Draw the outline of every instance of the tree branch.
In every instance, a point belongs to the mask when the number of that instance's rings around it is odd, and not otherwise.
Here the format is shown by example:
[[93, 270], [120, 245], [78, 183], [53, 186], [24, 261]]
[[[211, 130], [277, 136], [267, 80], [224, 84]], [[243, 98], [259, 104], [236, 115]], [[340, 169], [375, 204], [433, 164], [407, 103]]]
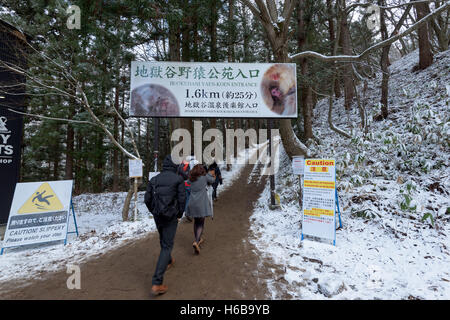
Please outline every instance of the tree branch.
[[248, 0], [240, 0], [242, 4], [248, 7], [256, 17], [261, 18], [261, 12]]
[[[413, 4], [422, 3], [439, 2], [436, 0], [418, 0], [414, 1], [414, 0], [408, 3], [404, 3], [396, 5], [390, 6], [377, 6], [381, 9], [392, 9], [401, 7], [406, 5]], [[359, 6], [365, 8], [363, 7], [368, 7], [374, 4], [372, 3], [368, 2], [370, 3], [354, 3], [347, 7], [346, 9], [347, 13]]]
[[49, 117], [35, 114], [25, 113], [27, 112], [22, 112], [9, 108], [7, 110], [15, 113], [32, 117], [35, 117], [48, 120], [61, 121], [63, 121], [73, 123], [88, 124], [96, 126], [98, 126], [96, 123], [88, 121], [79, 120], [65, 119], [61, 118], [57, 118]]
[[278, 14], [276, 5], [274, 0], [266, 0], [266, 4], [269, 12], [269, 14], [273, 22], [276, 23], [278, 22]]
[[353, 56], [346, 55], [334, 56], [328, 56], [312, 51], [306, 51], [299, 53], [293, 55], [289, 57], [289, 60], [292, 61], [303, 58], [310, 57], [316, 58], [320, 60], [334, 62], [334, 61], [347, 62], [353, 62], [358, 61], [363, 59], [370, 53], [383, 47], [391, 44], [403, 37], [407, 36], [423, 24], [427, 22], [436, 15], [439, 14], [448, 8], [450, 8], [450, 1], [448, 1], [437, 9], [418, 21], [409, 28], [401, 33], [397, 35], [380, 42], [377, 44], [368, 48], [364, 52], [359, 55]]
[[139, 158], [132, 154], [122, 147], [118, 141], [117, 142], [114, 136], [98, 118], [95, 114], [91, 108], [88, 100], [84, 92], [78, 84], [77, 86], [77, 90], [81, 94], [82, 98], [82, 99], [77, 98], [84, 106], [94, 120], [100, 127], [108, 136], [113, 144], [117, 146], [126, 156], [132, 159], [139, 159]]

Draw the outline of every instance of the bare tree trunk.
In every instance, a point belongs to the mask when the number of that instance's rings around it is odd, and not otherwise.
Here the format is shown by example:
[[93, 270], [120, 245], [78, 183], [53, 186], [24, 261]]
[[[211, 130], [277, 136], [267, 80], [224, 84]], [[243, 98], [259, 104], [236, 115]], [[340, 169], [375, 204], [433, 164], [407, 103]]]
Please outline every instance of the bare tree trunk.
[[125, 199], [124, 204], [122, 211], [122, 217], [123, 221], [128, 221], [129, 210], [132, 197], [134, 193], [134, 187], [133, 183], [130, 183], [130, 186], [127, 195]]
[[[65, 170], [65, 174], [64, 178], [67, 180], [73, 180], [74, 162], [73, 156], [74, 152], [74, 139], [75, 139], [73, 126], [72, 126], [69, 122], [67, 126], [66, 147], [66, 157]], [[70, 104], [70, 110], [71, 110], [69, 118], [72, 119], [75, 115], [75, 108], [74, 103], [71, 99]]]
[[249, 47], [250, 32], [251, 32], [248, 27], [247, 12], [246, 13], [247, 8], [244, 6], [242, 6], [242, 25], [244, 34], [243, 35], [243, 52], [244, 56], [243, 58], [243, 62], [249, 62], [250, 60], [250, 52]]
[[[119, 172], [118, 153], [118, 149], [114, 147], [113, 152], [113, 182], [112, 191], [114, 192], [118, 192], [119, 190]], [[118, 117], [117, 113], [114, 116], [114, 137], [118, 142], [119, 138]], [[119, 109], [119, 88], [120, 87], [116, 86], [115, 91], [115, 101], [114, 103], [117, 110]]]
[[[292, 1], [286, 0], [283, 4], [282, 16], [283, 21], [273, 21], [273, 18], [277, 16], [277, 13], [273, 6], [267, 6], [261, 1], [256, 1], [254, 6], [249, 0], [241, 0], [253, 13], [256, 18], [260, 19], [274, 56], [276, 62], [284, 63], [288, 61], [287, 43], [289, 39], [288, 26], [294, 9], [298, 2], [293, 0]], [[292, 159], [293, 156], [300, 155], [308, 155], [309, 151], [307, 147], [301, 143], [295, 135], [293, 131], [290, 119], [282, 119], [280, 122], [280, 134], [283, 145], [288, 156]], [[275, 28], [275, 24], [279, 25]]]
[[[120, 155], [120, 159], [119, 178], [119, 183], [121, 182], [124, 175], [124, 171], [125, 161], [126, 158], [122, 152]], [[125, 123], [121, 122], [121, 133], [120, 137], [121, 141], [121, 145], [124, 145], [125, 127]], [[121, 113], [125, 112], [124, 111], [125, 103], [125, 92], [124, 90], [122, 96], [122, 100]]]
[[[303, 82], [300, 86], [301, 89], [300, 96], [301, 105], [303, 117], [304, 131], [304, 136], [305, 140], [313, 138], [312, 125], [312, 110], [311, 89], [308, 83]], [[299, 50], [303, 50], [306, 44], [307, 39], [306, 36], [306, 23], [304, 19], [305, 0], [300, 0], [298, 3], [298, 13], [297, 17], [298, 29], [298, 34], [297, 41]], [[307, 59], [300, 59], [301, 73], [304, 80], [308, 75], [308, 63]]]
[[[342, 51], [344, 55], [352, 55], [352, 50], [348, 18], [345, 8], [346, 7], [345, 0], [341, 0], [342, 6], [342, 10], [340, 14], [341, 22], [340, 20], [341, 28], [341, 38]], [[344, 90], [345, 100], [344, 105], [346, 110], [350, 110], [351, 108], [352, 101], [354, 97], [353, 72], [351, 65], [348, 63], [346, 63], [343, 68], [343, 74]]]
[[[431, 45], [429, 40], [428, 25], [429, 24], [425, 23], [418, 28], [419, 44], [419, 69], [422, 70], [430, 66], [433, 62], [433, 57]], [[427, 3], [415, 3], [415, 7], [417, 15], [417, 19], [419, 20], [426, 16], [426, 15], [430, 13], [429, 7]]]
[[[328, 26], [330, 41], [330, 53], [333, 54], [334, 43], [336, 40], [335, 31], [334, 20], [334, 16], [332, 6], [332, 1], [330, 0], [326, 0], [327, 9], [328, 21]], [[342, 97], [341, 96], [341, 94], [339, 80], [339, 76], [335, 77], [334, 89], [334, 93], [336, 98]]]
[[233, 18], [234, 16], [234, 0], [228, 0], [228, 28], [230, 33], [232, 33], [228, 35], [228, 42], [229, 40], [228, 47], [228, 60], [229, 62], [234, 61], [235, 56], [234, 43], [235, 39]]
[[210, 1], [211, 8], [210, 35], [211, 36], [210, 43], [210, 49], [211, 61], [214, 62], [218, 61], [217, 42], [217, 29], [218, 17], [217, 0], [214, 0]]
[[[389, 84], [390, 72], [388, 67], [390, 66], [389, 59], [389, 54], [391, 45], [387, 45], [382, 48], [382, 53], [380, 63], [382, 73], [381, 96], [380, 102], [381, 104], [381, 115], [383, 119], [387, 119], [389, 112], [388, 113], [389, 105], [388, 107]], [[382, 40], [387, 40], [389, 37], [388, 30], [387, 32], [385, 9], [381, 8], [380, 11], [380, 21]], [[407, 17], [413, 5], [408, 5], [403, 14], [394, 28], [392, 32], [391, 37], [398, 33], [400, 29]], [[387, 1], [383, 0], [379, 0], [378, 3], [381, 6], [385, 6]]]
[[[448, 50], [450, 43], [450, 31], [449, 27], [450, 21], [450, 9], [448, 9], [445, 15], [437, 15], [435, 19], [431, 19], [430, 22], [431, 27], [435, 33], [438, 40], [439, 50], [442, 52]], [[436, 3], [436, 5], [441, 5], [441, 3]]]
[[[380, 99], [381, 107], [381, 114], [383, 119], [386, 119], [388, 116], [388, 98], [389, 72], [388, 66], [389, 64], [389, 57], [390, 45], [389, 45], [382, 48], [382, 53], [380, 62], [382, 73], [381, 96], [381, 101]], [[380, 11], [380, 20], [382, 40], [388, 39], [388, 33], [385, 20], [385, 9], [381, 8]], [[378, 3], [382, 6], [386, 5], [386, 0], [379, 0]]]

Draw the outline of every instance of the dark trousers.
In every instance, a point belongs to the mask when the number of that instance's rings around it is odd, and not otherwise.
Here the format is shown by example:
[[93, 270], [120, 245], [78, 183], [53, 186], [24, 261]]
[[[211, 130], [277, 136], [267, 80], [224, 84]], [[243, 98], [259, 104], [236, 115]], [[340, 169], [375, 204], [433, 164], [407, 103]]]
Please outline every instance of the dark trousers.
[[163, 282], [163, 277], [168, 265], [172, 259], [171, 254], [174, 244], [174, 240], [178, 223], [177, 216], [175, 216], [171, 219], [162, 218], [160, 217], [154, 216], [154, 218], [160, 238], [160, 245], [161, 249], [155, 272], [152, 279], [152, 285], [161, 285]]
[[186, 193], [186, 199], [185, 210], [186, 212], [190, 196], [191, 191], [190, 189], [190, 185], [189, 187], [187, 186], [185, 187]]
[[213, 189], [212, 198], [213, 200], [217, 198], [217, 187], [219, 186], [214, 186], [213, 184]]

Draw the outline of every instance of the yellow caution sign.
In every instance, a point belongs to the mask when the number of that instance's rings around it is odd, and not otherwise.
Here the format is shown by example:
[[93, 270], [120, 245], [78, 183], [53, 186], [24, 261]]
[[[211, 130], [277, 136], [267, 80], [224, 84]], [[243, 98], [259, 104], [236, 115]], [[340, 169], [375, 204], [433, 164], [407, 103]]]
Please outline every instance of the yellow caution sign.
[[37, 213], [47, 211], [54, 211], [63, 210], [64, 208], [62, 204], [48, 183], [43, 183], [29, 198], [22, 206], [18, 211], [19, 214], [32, 213]]

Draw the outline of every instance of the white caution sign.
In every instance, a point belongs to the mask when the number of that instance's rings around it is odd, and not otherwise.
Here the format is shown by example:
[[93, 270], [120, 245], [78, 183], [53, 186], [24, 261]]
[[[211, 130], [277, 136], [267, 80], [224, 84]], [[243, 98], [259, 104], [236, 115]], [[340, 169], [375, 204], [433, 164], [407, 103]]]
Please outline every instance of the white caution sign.
[[26, 183], [17, 183], [15, 190], [3, 243], [3, 248], [7, 248], [40, 243], [62, 240], [66, 239], [67, 233], [69, 213], [71, 202], [73, 180], [65, 180], [63, 181], [34, 182]]
[[322, 238], [329, 240], [335, 241], [335, 227], [336, 223], [335, 218], [336, 199], [335, 184], [335, 159], [305, 159], [303, 190], [303, 211], [302, 236], [310, 236]]
[[304, 173], [304, 157], [302, 156], [294, 156], [292, 159], [292, 165], [293, 173], [296, 175], [303, 175]]

